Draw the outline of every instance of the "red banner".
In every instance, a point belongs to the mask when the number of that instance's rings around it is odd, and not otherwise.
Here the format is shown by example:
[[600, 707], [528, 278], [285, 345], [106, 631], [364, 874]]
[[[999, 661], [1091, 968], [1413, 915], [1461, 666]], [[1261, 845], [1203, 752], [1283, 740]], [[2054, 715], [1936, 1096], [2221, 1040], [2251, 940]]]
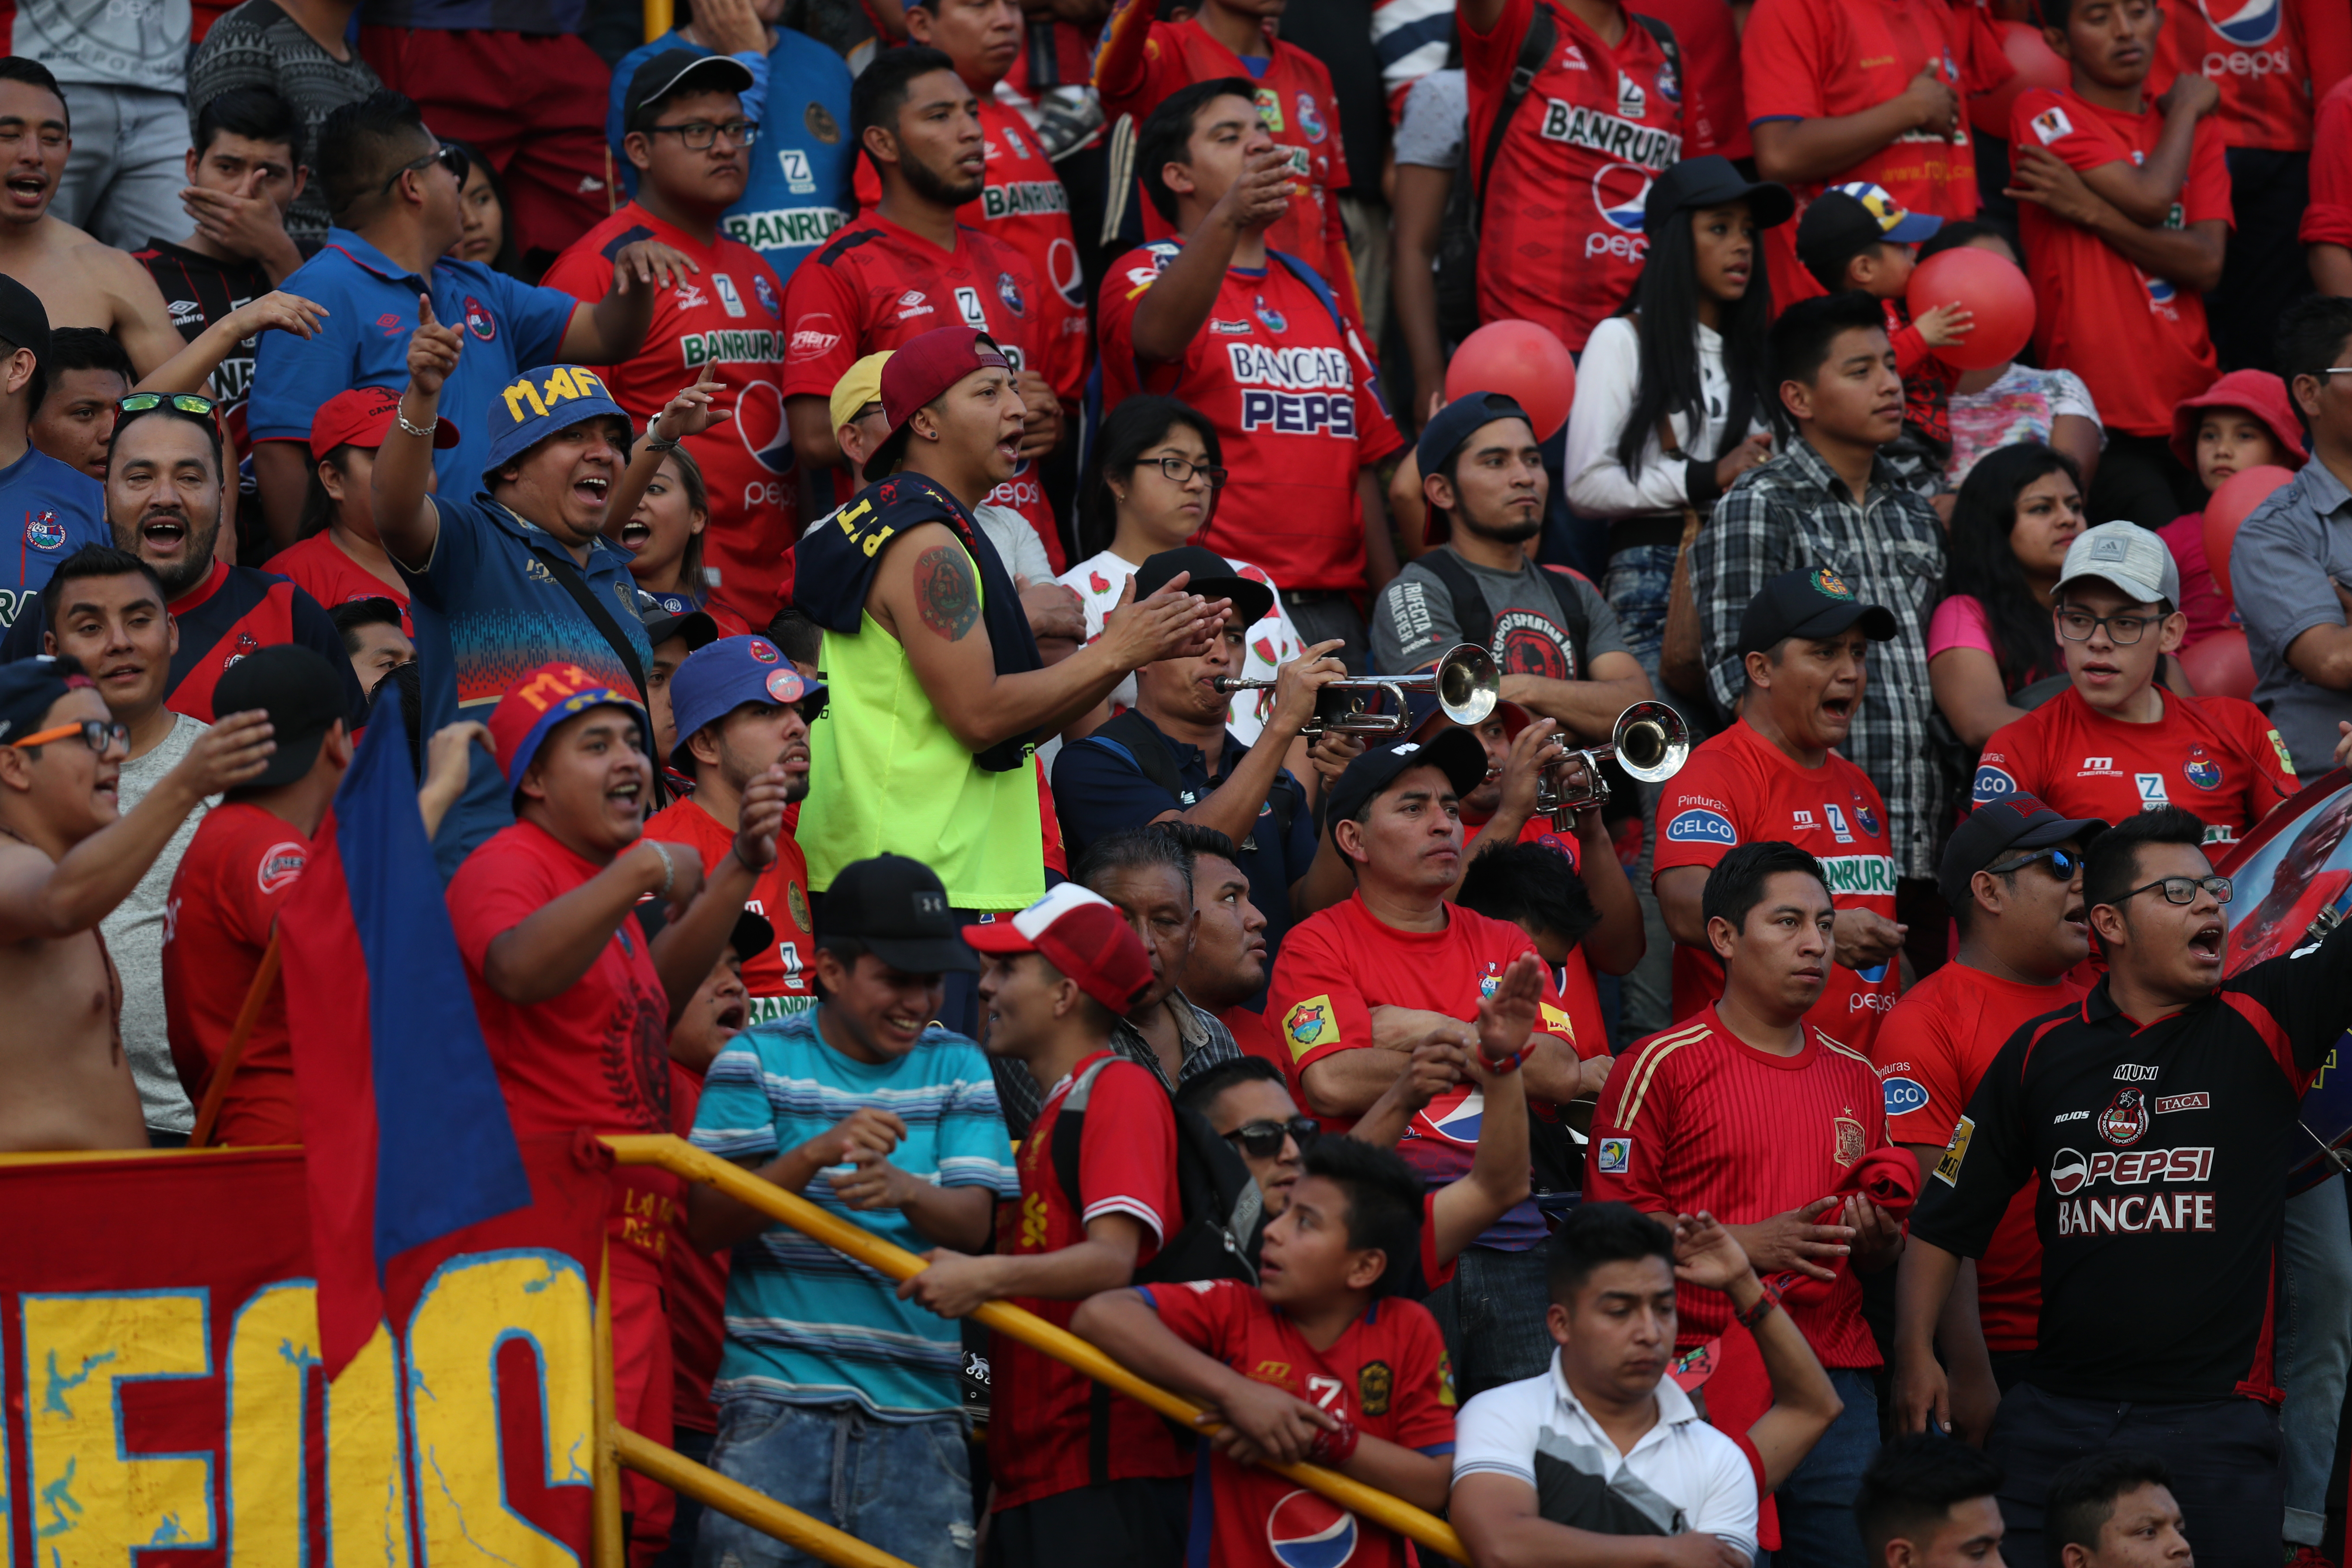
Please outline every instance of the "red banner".
[[607, 1193], [603, 1162], [562, 1139], [524, 1144], [536, 1205], [400, 1258], [385, 1285], [388, 1321], [331, 1385], [322, 1373], [302, 1158], [299, 1151], [205, 1152], [92, 1160], [0, 1158], [0, 1568], [209, 1568], [213, 1565], [561, 1563], [587, 1561], [592, 1465], [593, 1300]]

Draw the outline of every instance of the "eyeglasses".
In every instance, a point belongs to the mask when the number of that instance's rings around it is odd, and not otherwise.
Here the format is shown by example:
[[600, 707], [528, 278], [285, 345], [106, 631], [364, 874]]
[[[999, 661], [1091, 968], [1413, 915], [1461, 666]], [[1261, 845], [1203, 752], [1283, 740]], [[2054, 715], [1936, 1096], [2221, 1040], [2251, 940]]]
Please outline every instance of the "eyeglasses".
[[2111, 639], [2116, 646], [2130, 646], [2138, 642], [2148, 626], [2162, 617], [2134, 615], [2095, 616], [2084, 609], [2065, 608], [2056, 612], [2057, 627], [2061, 636], [2068, 640], [2080, 642], [2088, 640], [2096, 629], [2105, 626]]
[[1238, 1143], [1244, 1153], [1252, 1158], [1264, 1159], [1274, 1157], [1279, 1153], [1286, 1138], [1296, 1141], [1302, 1151], [1319, 1138], [1320, 1123], [1312, 1118], [1294, 1117], [1286, 1122], [1265, 1120], [1249, 1121], [1223, 1134], [1224, 1138]]
[[2210, 893], [2218, 903], [2227, 904], [2232, 897], [2232, 882], [2231, 879], [2219, 876], [2197, 878], [2177, 876], [2164, 878], [2128, 891], [2113, 901], [2118, 906], [2130, 898], [2149, 890], [2160, 889], [2167, 901], [2179, 907], [2192, 904], [2200, 889]]
[[2011, 860], [1990, 866], [1984, 868], [1990, 874], [1999, 876], [2011, 874], [2038, 860], [2048, 859], [2053, 875], [2060, 881], [2071, 881], [2083, 866], [2081, 856], [2061, 848], [2050, 847], [2022, 855]]
[[429, 153], [403, 165], [380, 189], [379, 195], [387, 193], [406, 174], [422, 171], [438, 163], [448, 168], [462, 187], [470, 171], [470, 159], [463, 150], [451, 144], [444, 143]]
[[1167, 479], [1180, 485], [1188, 482], [1195, 473], [1202, 475], [1211, 489], [1222, 489], [1227, 482], [1230, 471], [1224, 468], [1203, 464], [1197, 464], [1180, 457], [1167, 456], [1161, 458], [1139, 459], [1138, 467], [1155, 463]]
[[130, 728], [123, 722], [87, 720], [62, 724], [26, 736], [9, 743], [15, 748], [29, 749], [78, 735], [93, 753], [103, 757], [110, 748], [120, 747], [127, 752], [130, 741]]
[[697, 121], [677, 125], [655, 125], [647, 128], [647, 134], [667, 132], [678, 134], [682, 143], [688, 151], [706, 151], [712, 147], [717, 137], [723, 133], [739, 147], [750, 147], [757, 141], [758, 126], [747, 119], [738, 118], [728, 121], [718, 123]]
[[154, 411], [166, 405], [181, 413], [209, 420], [215, 416], [218, 405], [215, 400], [193, 394], [169, 394], [142, 392], [131, 394], [119, 400], [116, 406], [122, 415], [136, 415]]

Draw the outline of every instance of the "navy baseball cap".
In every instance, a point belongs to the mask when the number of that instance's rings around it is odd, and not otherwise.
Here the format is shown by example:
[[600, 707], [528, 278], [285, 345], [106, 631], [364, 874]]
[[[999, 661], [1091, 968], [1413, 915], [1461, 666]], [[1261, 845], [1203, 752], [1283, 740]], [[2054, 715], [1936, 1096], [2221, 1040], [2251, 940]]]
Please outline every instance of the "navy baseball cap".
[[582, 366], [553, 364], [523, 372], [489, 400], [487, 418], [491, 443], [482, 479], [486, 487], [497, 470], [551, 435], [593, 417], [618, 418], [625, 432], [624, 442], [635, 432], [635, 425], [596, 374]]
[[1421, 766], [1435, 766], [1444, 773], [1457, 795], [1465, 795], [1479, 784], [1488, 772], [1486, 752], [1473, 731], [1455, 726], [1424, 740], [1400, 736], [1366, 750], [1349, 764], [1330, 792], [1327, 820], [1329, 825], [1354, 818], [1364, 806], [1403, 773]]
[[0, 745], [38, 731], [50, 708], [72, 689], [96, 686], [79, 660], [71, 656], [40, 655], [0, 664]]
[[1750, 652], [1765, 652], [1784, 639], [1793, 637], [1817, 640], [1832, 637], [1859, 623], [1865, 636], [1875, 641], [1892, 640], [1899, 629], [1891, 610], [1862, 603], [1837, 573], [1824, 567], [1794, 569], [1769, 579], [1750, 600], [1742, 616], [1738, 652], [1742, 657]]
[[1424, 426], [1415, 447], [1416, 462], [1423, 477], [1437, 472], [1480, 427], [1507, 417], [1528, 420], [1532, 429], [1533, 421], [1517, 400], [1500, 393], [1473, 390], [1447, 403]]
[[2111, 825], [2100, 819], [2067, 819], [2032, 795], [2021, 794], [1978, 806], [1957, 826], [1939, 862], [1937, 884], [1948, 908], [1958, 909], [1968, 901], [1973, 874], [2014, 853], [2050, 847], [2074, 839], [2083, 847]]
[[[802, 706], [803, 716], [813, 719], [820, 710], [826, 686], [803, 677], [773, 642], [761, 635], [723, 637], [692, 652], [670, 679], [669, 690], [677, 739], [668, 762], [683, 772], [693, 766], [687, 744], [694, 733], [746, 703]], [[816, 709], [804, 705], [816, 699]]]

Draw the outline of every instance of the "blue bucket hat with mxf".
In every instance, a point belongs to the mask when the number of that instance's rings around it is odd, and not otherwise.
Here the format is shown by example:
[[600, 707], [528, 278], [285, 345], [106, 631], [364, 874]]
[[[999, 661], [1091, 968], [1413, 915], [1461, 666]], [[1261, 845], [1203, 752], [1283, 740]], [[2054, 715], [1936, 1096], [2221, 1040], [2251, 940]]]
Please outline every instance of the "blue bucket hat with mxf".
[[526, 371], [502, 389], [490, 405], [488, 422], [491, 445], [483, 478], [486, 486], [496, 471], [549, 437], [589, 418], [617, 417], [628, 433], [635, 434], [635, 425], [595, 373], [578, 365], [555, 364]]

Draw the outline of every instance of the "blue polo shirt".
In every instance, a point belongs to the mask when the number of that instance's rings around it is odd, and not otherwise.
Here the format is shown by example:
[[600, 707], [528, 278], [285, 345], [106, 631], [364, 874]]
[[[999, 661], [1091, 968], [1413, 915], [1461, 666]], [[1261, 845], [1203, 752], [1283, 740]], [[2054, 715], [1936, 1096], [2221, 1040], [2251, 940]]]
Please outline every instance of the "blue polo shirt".
[[[431, 499], [440, 521], [434, 552], [422, 573], [400, 567], [410, 587], [426, 736], [464, 716], [485, 721], [509, 684], [541, 664], [559, 659], [577, 663], [599, 682], [625, 691], [639, 690], [637, 680], [551, 569], [550, 560], [571, 560], [560, 541], [478, 489], [463, 501], [445, 494]], [[435, 846], [446, 876], [476, 847], [512, 822], [511, 794], [488, 753], [476, 748], [467, 791], [446, 817]], [[651, 648], [644, 635], [625, 552], [599, 538], [577, 571], [629, 640], [641, 670], [651, 667]]]
[[[1118, 831], [1144, 826], [1168, 811], [1186, 809], [1209, 797], [1218, 782], [1230, 775], [1250, 749], [1227, 730], [1213, 778], [1201, 749], [1173, 741], [1154, 726], [1150, 732], [1173, 758], [1183, 795], [1172, 795], [1147, 776], [1124, 743], [1100, 733], [1064, 745], [1055, 760], [1050, 782], [1070, 864], [1075, 865], [1095, 840]], [[1250, 880], [1250, 900], [1265, 916], [1269, 966], [1293, 919], [1288, 901], [1290, 885], [1310, 868], [1318, 846], [1315, 826], [1300, 785], [1287, 770], [1283, 770], [1239, 851], [1236, 865]], [[1271, 804], [1275, 795], [1289, 796], [1289, 826], [1286, 833]]]
[[[788, 27], [778, 26], [776, 45], [764, 56], [750, 52], [733, 56], [752, 72], [753, 86], [740, 96], [744, 116], [759, 127], [758, 140], [749, 153], [746, 192], [722, 218], [725, 233], [760, 252], [782, 283], [788, 283], [794, 268], [847, 222], [852, 209], [856, 148], [849, 135], [851, 75], [843, 58], [830, 47]], [[699, 56], [713, 53], [676, 31], [631, 51], [614, 68], [605, 129], [616, 168], [632, 197], [637, 190], [637, 172], [624, 153], [623, 102], [634, 72], [646, 59], [674, 48]]]
[[[404, 387], [408, 381], [407, 351], [426, 285], [354, 232], [339, 226], [330, 230], [325, 246], [285, 281], [282, 289], [316, 302], [331, 312], [317, 337], [307, 340], [287, 332], [265, 332], [258, 337], [247, 416], [251, 440], [308, 440], [319, 405], [344, 390], [365, 386]], [[480, 488], [490, 444], [489, 408], [498, 393], [521, 371], [557, 362], [563, 335], [581, 301], [562, 290], [531, 287], [483, 266], [442, 258], [433, 268], [430, 293], [437, 321], [465, 327], [465, 346], [439, 400], [439, 413], [457, 426], [460, 443], [435, 454], [439, 489], [443, 496], [471, 496]]]
[[85, 545], [113, 543], [104, 519], [103, 486], [85, 473], [28, 446], [22, 458], [0, 469], [0, 632], [14, 625], [22, 610], [32, 605], [59, 563]]

